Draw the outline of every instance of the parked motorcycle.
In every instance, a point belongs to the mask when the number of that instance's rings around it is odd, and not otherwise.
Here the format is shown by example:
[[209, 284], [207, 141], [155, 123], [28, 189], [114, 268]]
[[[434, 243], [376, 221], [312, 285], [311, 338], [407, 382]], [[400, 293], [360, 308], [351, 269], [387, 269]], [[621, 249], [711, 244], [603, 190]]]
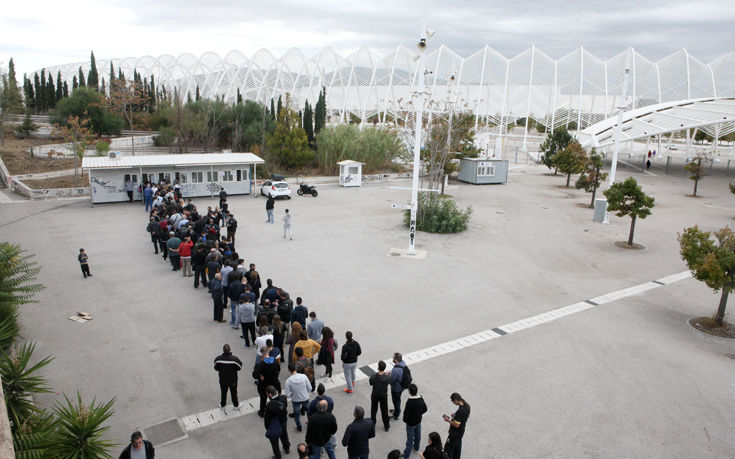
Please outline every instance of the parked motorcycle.
[[305, 183], [301, 183], [298, 190], [297, 189], [297, 194], [302, 196], [306, 194], [309, 194], [315, 197], [319, 196], [317, 190], [315, 186], [311, 186]]

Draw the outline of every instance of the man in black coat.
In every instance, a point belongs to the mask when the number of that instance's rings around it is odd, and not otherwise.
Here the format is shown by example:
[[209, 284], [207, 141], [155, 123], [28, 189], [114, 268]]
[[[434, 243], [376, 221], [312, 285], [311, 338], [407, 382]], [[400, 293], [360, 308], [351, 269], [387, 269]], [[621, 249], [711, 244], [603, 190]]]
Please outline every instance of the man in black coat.
[[305, 439], [307, 443], [311, 445], [312, 451], [312, 457], [320, 457], [322, 447], [326, 450], [329, 459], [336, 459], [334, 448], [331, 442], [331, 437], [336, 433], [338, 428], [336, 419], [334, 415], [328, 411], [328, 401], [322, 400], [317, 403], [317, 412], [312, 415], [308, 419], [307, 431]]
[[125, 448], [123, 450], [119, 456], [119, 459], [130, 459], [132, 456], [132, 450], [139, 451], [143, 449], [145, 450], [145, 459], [153, 459], [155, 456], [155, 451], [153, 446], [150, 441], [143, 440], [142, 435], [140, 431], [135, 431], [131, 436], [131, 443]]
[[219, 374], [219, 380], [221, 391], [221, 409], [225, 411], [227, 391], [229, 390], [234, 408], [238, 410], [244, 405], [238, 402], [237, 389], [238, 377], [237, 373], [242, 367], [242, 363], [239, 358], [233, 355], [229, 344], [223, 345], [223, 353], [214, 359], [214, 368]]
[[274, 386], [279, 393], [281, 388], [279, 379], [280, 365], [278, 361], [269, 355], [269, 351], [267, 349], [255, 367], [252, 376], [257, 381], [258, 387], [258, 392], [260, 396], [260, 403], [258, 415], [263, 417], [265, 411], [267, 394], [266, 390], [268, 386]]
[[220, 322], [224, 322], [223, 317], [223, 308], [222, 293], [223, 291], [221, 281], [221, 273], [216, 273], [213, 279], [209, 281], [208, 286], [209, 291], [213, 299], [213, 314], [214, 320]]
[[364, 409], [357, 405], [354, 410], [354, 421], [348, 425], [342, 439], [342, 445], [347, 447], [348, 459], [358, 459], [367, 458], [369, 454], [369, 439], [375, 437], [375, 432], [374, 423], [369, 419], [364, 419]]
[[[264, 423], [266, 430], [266, 435], [271, 443], [272, 448], [275, 458], [280, 459], [281, 455], [278, 443], [279, 437], [285, 453], [289, 454], [290, 443], [287, 431], [287, 397], [283, 395], [278, 395], [278, 392], [274, 386], [267, 386], [265, 390], [268, 397], [269, 401], [265, 407], [264, 418]], [[281, 435], [276, 435], [278, 430], [275, 425], [280, 426]]]

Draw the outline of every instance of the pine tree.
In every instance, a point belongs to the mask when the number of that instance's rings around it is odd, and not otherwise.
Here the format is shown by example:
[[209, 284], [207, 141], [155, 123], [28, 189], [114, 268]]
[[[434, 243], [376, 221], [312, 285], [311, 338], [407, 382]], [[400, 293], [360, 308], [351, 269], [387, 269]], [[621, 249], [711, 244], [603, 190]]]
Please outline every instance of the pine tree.
[[23, 106], [23, 98], [17, 82], [13, 59], [9, 59], [9, 70], [7, 75], [2, 75], [2, 90], [0, 93], [0, 141], [4, 146], [5, 134], [5, 125], [8, 120], [8, 116], [15, 113], [21, 113]]
[[90, 69], [88, 74], [87, 83], [88, 86], [96, 90], [99, 90], [99, 79], [97, 70], [96, 63], [93, 51], [92, 50], [90, 60]]
[[63, 97], [65, 98], [69, 97], [69, 89], [68, 84], [65, 80], [63, 83]]
[[81, 65], [78, 70], [78, 83], [80, 87], [82, 87], [86, 86], [84, 74], [82, 70], [82, 69]]
[[55, 101], [57, 102], [63, 98], [63, 84], [61, 79], [61, 75], [60, 70], [57, 74], [56, 86]]

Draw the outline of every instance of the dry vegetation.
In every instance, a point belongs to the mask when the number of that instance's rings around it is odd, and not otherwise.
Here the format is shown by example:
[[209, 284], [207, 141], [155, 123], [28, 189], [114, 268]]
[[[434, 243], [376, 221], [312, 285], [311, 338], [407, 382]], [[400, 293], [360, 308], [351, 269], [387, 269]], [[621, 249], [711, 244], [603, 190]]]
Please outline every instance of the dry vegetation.
[[32, 180], [27, 179], [22, 182], [32, 189], [42, 189], [65, 188], [88, 187], [89, 183], [88, 174], [85, 172], [84, 174], [80, 174], [78, 178], [78, 186], [73, 174], [72, 175], [68, 175], [46, 179]]
[[53, 143], [53, 140], [36, 138], [24, 139], [19, 139], [11, 133], [6, 131], [5, 145], [0, 146], [0, 156], [11, 175], [27, 174], [70, 169], [74, 169], [74, 159], [68, 158], [58, 158], [50, 159], [33, 157], [26, 151], [29, 147]]

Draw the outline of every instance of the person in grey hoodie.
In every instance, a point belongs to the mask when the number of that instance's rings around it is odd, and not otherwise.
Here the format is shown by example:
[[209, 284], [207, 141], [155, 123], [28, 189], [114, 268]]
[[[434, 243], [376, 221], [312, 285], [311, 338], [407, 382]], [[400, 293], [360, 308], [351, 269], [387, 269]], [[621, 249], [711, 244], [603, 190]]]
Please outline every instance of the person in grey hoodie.
[[291, 220], [291, 214], [289, 213], [289, 209], [285, 209], [285, 213], [283, 217], [284, 225], [284, 229], [283, 238], [286, 238], [287, 232], [289, 236], [290, 241], [291, 240], [293, 239], [293, 234]]
[[255, 306], [251, 301], [247, 293], [243, 293], [240, 298], [240, 302], [238, 306], [238, 313], [242, 330], [242, 336], [245, 340], [245, 347], [250, 347], [250, 338], [255, 344]]

